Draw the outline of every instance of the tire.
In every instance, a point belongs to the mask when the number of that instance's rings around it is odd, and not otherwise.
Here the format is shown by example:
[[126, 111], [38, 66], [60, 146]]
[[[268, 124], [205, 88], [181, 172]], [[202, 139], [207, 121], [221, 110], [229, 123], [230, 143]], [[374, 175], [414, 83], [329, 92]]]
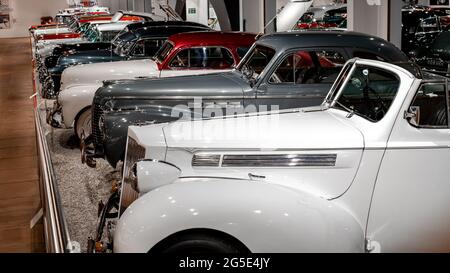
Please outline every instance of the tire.
[[160, 245], [150, 251], [150, 253], [161, 254], [231, 254], [239, 254], [248, 253], [248, 250], [243, 249], [243, 248], [231, 243], [229, 240], [224, 239], [217, 236], [206, 234], [195, 233], [193, 234], [186, 234], [177, 236], [172, 238]]
[[75, 121], [74, 132], [76, 137], [80, 140], [82, 139], [84, 132], [84, 138], [88, 137], [91, 133], [92, 132], [91, 117], [91, 108], [85, 108], [77, 117]]

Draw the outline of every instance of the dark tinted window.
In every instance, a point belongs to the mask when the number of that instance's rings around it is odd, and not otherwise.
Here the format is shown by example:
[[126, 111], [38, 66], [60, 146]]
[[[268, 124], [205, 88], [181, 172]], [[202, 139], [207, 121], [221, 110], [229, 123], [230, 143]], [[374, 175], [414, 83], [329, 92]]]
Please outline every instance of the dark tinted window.
[[247, 67], [251, 69], [254, 73], [254, 78], [255, 76], [259, 76], [273, 58], [274, 57], [276, 52], [274, 49], [267, 47], [259, 45], [258, 44], [248, 56], [247, 54], [247, 58], [242, 62], [241, 63], [239, 67], [240, 70], [245, 67]]
[[337, 77], [346, 60], [340, 53], [332, 50], [321, 50], [317, 51], [297, 51], [288, 55], [272, 75], [269, 82], [273, 84], [280, 84], [284, 83], [297, 84], [308, 84], [329, 83], [333, 83]]
[[432, 49], [437, 50], [442, 50], [444, 54], [445, 53], [450, 53], [450, 32], [442, 32], [436, 39], [432, 46]]
[[146, 40], [141, 40], [137, 42], [134, 48], [133, 53], [132, 55], [137, 56], [153, 57], [155, 54], [160, 48], [165, 41], [164, 39], [150, 39]]
[[374, 53], [365, 51], [354, 51], [353, 56], [353, 57], [358, 58], [368, 59], [381, 61], [385, 61], [386, 60], [382, 57]]
[[238, 47], [237, 49], [237, 53], [240, 59], [241, 59], [246, 55], [249, 50], [249, 48], [245, 47]]
[[358, 65], [353, 72], [348, 82], [346, 83], [335, 107], [350, 111], [363, 117], [371, 121], [376, 122], [382, 120], [389, 109], [398, 91], [400, 85], [400, 81], [395, 74], [377, 68]]
[[234, 60], [229, 50], [222, 47], [203, 47], [199, 48], [194, 48], [186, 49], [181, 51], [175, 56], [171, 62], [170, 66], [180, 68], [200, 68], [223, 69], [227, 69], [231, 68], [234, 63]]
[[448, 110], [446, 93], [445, 84], [423, 84], [419, 90], [411, 106], [412, 107], [416, 107], [419, 111], [418, 125], [425, 128], [428, 127], [448, 127]]

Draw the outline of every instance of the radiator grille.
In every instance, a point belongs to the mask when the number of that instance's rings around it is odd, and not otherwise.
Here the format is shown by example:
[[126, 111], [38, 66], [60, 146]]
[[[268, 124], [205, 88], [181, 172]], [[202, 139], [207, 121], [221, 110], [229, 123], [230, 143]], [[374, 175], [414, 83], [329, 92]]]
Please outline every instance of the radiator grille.
[[128, 138], [128, 144], [126, 152], [125, 160], [124, 165], [122, 183], [121, 191], [120, 214], [122, 214], [125, 210], [125, 209], [139, 197], [139, 193], [134, 189], [132, 188], [130, 184], [126, 183], [124, 178], [129, 176], [131, 169], [136, 162], [145, 158], [145, 148], [140, 145], [132, 138]]
[[94, 104], [92, 111], [92, 124], [93, 144], [97, 151], [101, 146], [102, 148], [103, 138], [102, 130], [99, 126], [99, 121], [103, 114], [103, 110], [99, 104]]

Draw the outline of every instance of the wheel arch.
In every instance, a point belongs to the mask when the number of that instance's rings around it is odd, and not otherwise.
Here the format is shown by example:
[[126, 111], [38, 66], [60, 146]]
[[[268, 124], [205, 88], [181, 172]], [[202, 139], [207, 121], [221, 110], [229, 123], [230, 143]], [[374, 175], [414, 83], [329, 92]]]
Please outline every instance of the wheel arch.
[[154, 254], [162, 253], [165, 248], [171, 245], [176, 242], [177, 242], [178, 238], [188, 235], [192, 235], [197, 234], [203, 235], [206, 237], [212, 237], [221, 240], [225, 241], [230, 244], [239, 249], [240, 253], [245, 254], [251, 254], [250, 250], [245, 244], [235, 237], [225, 232], [219, 230], [204, 228], [193, 228], [177, 232], [165, 238], [158, 243], [149, 250], [149, 253], [156, 253]]
[[114, 252], [146, 252], [176, 233], [194, 230], [212, 230], [232, 236], [254, 253], [265, 252], [277, 253], [282, 252], [294, 253], [303, 252], [364, 252], [364, 229], [348, 210], [333, 202], [305, 192], [270, 183], [245, 180], [213, 178], [182, 178], [174, 183], [156, 189], [143, 195], [127, 208], [117, 223], [114, 238]]

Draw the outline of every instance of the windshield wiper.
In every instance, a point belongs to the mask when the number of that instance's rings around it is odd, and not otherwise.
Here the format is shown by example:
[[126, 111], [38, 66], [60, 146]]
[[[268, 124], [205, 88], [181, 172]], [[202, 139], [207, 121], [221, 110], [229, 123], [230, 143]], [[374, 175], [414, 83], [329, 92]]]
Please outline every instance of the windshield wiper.
[[347, 118], [350, 118], [354, 116], [355, 115], [355, 111], [349, 108], [343, 104], [336, 100], [335, 103], [341, 107], [350, 114], [347, 115]]

